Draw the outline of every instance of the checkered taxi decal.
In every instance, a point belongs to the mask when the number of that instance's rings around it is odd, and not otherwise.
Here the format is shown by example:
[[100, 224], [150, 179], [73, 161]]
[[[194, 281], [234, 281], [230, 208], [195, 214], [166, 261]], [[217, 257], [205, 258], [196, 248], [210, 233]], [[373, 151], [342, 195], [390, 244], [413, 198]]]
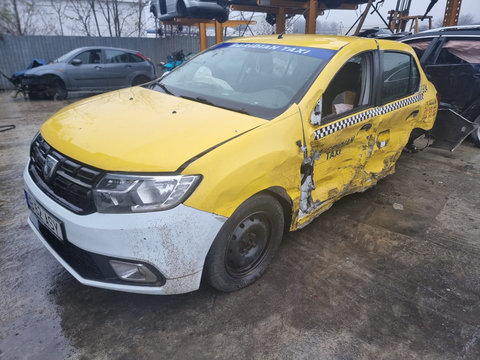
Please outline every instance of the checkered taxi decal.
[[[365, 111], [344, 119], [340, 121], [330, 124], [314, 132], [314, 140], [318, 140], [326, 136], [353, 125], [368, 119], [372, 117], [385, 114], [395, 110], [423, 100], [424, 96], [424, 91], [416, 95], [403, 99], [396, 101], [392, 103], [371, 109]], [[425, 88], [422, 90], [426, 90]]]

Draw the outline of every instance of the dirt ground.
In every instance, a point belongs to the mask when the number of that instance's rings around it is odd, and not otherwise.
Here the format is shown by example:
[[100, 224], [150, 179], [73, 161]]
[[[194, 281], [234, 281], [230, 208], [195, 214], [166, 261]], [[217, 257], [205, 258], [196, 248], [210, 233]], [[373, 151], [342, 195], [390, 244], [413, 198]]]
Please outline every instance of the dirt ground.
[[480, 359], [480, 150], [467, 141], [453, 153], [430, 148], [417, 154], [404, 154], [398, 162], [397, 172], [366, 192], [346, 197], [304, 229], [285, 236], [281, 249], [263, 278], [252, 286], [235, 293], [223, 294], [204, 286], [197, 292], [178, 296], [158, 297], [114, 292], [83, 286], [67, 273], [42, 245], [26, 224], [27, 211], [23, 191], [22, 172], [28, 158], [29, 143], [45, 119], [72, 100], [27, 102], [20, 98], [12, 99], [9, 93], [0, 93], [0, 125], [14, 124], [17, 128], [0, 133], [0, 359], [332, 359]]

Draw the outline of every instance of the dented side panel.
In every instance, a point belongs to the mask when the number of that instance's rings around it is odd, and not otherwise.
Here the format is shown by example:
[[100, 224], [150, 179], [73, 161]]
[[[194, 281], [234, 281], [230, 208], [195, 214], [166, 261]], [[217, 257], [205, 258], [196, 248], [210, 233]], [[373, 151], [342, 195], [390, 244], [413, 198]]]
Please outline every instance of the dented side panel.
[[[420, 89], [411, 96], [380, 106], [371, 105], [327, 124], [315, 124], [312, 114], [330, 81], [345, 62], [358, 53], [377, 50], [377, 43], [373, 40], [369, 42], [362, 42], [362, 46], [352, 44], [341, 49], [327, 65], [301, 101], [279, 117], [201, 157], [186, 168], [184, 173], [201, 173], [205, 176], [199, 186], [185, 204], [195, 208], [228, 217], [249, 197], [273, 187], [283, 188], [289, 196], [292, 207], [292, 218], [290, 230], [295, 230], [306, 225], [344, 195], [365, 189], [375, 184], [380, 178], [394, 172], [394, 165], [414, 128], [430, 129], [434, 122], [437, 106], [434, 87], [420, 70]], [[394, 49], [408, 52], [414, 56], [413, 50], [403, 44], [387, 44]]]
[[302, 138], [302, 124], [298, 108], [295, 104], [280, 118], [274, 120], [225, 144], [195, 161], [185, 169], [185, 173], [200, 173], [204, 175], [203, 180], [195, 191], [187, 200], [185, 204], [192, 207], [228, 217], [247, 199], [257, 193], [272, 187], [279, 187], [284, 189], [296, 207], [299, 201], [300, 187], [300, 169], [303, 159], [303, 154], [298, 144]]
[[[387, 50], [407, 52], [413, 55], [420, 73], [420, 86], [418, 91], [411, 95], [386, 104], [373, 107], [320, 126], [313, 125], [309, 118], [304, 122], [310, 141], [307, 158], [312, 167], [309, 171], [313, 173], [312, 177], [307, 176], [308, 186], [302, 187], [302, 200], [299, 211], [292, 228], [303, 227], [328, 208], [341, 197], [354, 192], [361, 191], [375, 184], [381, 178], [394, 172], [395, 164], [408, 140], [411, 132], [415, 128], [428, 129], [432, 128], [437, 110], [436, 90], [426, 78], [413, 52], [406, 47], [379, 42], [383, 45], [388, 45]], [[313, 101], [303, 104], [309, 114], [313, 111], [318, 100], [329, 84], [327, 79], [320, 84], [318, 92], [312, 92]], [[344, 55], [340, 51], [337, 57], [345, 59], [339, 62], [339, 67], [350, 57], [355, 56], [354, 49], [344, 49]], [[333, 78], [333, 72], [338, 69], [334, 68], [328, 75]]]

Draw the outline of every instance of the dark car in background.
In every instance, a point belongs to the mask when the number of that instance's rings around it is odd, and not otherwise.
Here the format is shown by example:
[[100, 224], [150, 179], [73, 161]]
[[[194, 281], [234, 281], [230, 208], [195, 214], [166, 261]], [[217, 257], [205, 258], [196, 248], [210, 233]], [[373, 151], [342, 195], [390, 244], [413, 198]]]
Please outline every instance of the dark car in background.
[[70, 91], [105, 91], [143, 84], [156, 78], [155, 65], [144, 55], [138, 51], [126, 49], [96, 46], [98, 47], [84, 47], [75, 49], [62, 56], [46, 65], [36, 67], [25, 72], [22, 85], [26, 88], [30, 99], [46, 98], [65, 99]]
[[[415, 50], [425, 72], [437, 89], [441, 103], [444, 108], [449, 108], [473, 123], [480, 124], [480, 25], [475, 26], [466, 26], [448, 27], [421, 32], [399, 40], [409, 45]], [[480, 148], [480, 129], [477, 125], [471, 134], [476, 145]]]
[[373, 27], [372, 28], [362, 29], [358, 35], [359, 37], [373, 38], [391, 40], [397, 40], [411, 34], [411, 32], [406, 32], [396, 33], [387, 28]]

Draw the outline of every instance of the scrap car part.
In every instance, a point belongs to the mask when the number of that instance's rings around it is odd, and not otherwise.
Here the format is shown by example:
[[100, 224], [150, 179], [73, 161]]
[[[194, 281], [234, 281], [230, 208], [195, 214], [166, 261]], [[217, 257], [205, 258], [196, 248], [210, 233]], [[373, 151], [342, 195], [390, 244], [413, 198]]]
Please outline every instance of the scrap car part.
[[480, 124], [476, 123], [470, 121], [451, 108], [442, 104], [438, 111], [434, 125], [429, 134], [436, 140], [431, 146], [437, 148], [445, 149], [453, 152], [463, 141], [467, 137], [473, 132], [479, 128]]

